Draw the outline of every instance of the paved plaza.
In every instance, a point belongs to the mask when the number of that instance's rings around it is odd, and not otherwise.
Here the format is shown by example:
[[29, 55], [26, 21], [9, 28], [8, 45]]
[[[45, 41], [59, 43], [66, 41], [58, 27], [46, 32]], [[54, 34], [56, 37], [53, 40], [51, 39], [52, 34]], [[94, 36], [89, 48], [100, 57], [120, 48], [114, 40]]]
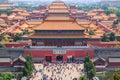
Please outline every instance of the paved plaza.
[[33, 64], [35, 65], [35, 69], [33, 75], [33, 77], [29, 80], [78, 80], [78, 79], [81, 75], [85, 75], [83, 73], [83, 68], [84, 68], [83, 64], [78, 63], [80, 64], [74, 63], [47, 63], [43, 64], [39, 63], [41, 64]]

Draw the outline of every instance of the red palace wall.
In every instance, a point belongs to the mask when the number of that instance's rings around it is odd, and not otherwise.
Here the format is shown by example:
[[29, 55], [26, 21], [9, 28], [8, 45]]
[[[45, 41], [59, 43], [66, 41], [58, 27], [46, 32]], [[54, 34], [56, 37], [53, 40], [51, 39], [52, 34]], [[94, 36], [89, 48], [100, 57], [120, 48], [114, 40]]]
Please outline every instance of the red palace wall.
[[109, 61], [108, 66], [120, 66], [120, 62], [110, 62]]
[[97, 62], [99, 63], [95, 62], [94, 61], [94, 65], [97, 66], [105, 66], [106, 63], [105, 62], [101, 63]]
[[12, 66], [11, 62], [0, 62], [0, 66], [4, 67], [7, 66]]
[[8, 48], [15, 47], [21, 47], [28, 46], [28, 44], [6, 44], [4, 45]]
[[94, 50], [66, 50], [66, 54], [53, 54], [53, 50], [25, 50], [24, 54], [25, 53], [27, 55], [31, 53], [34, 59], [35, 58], [45, 58], [45, 56], [51, 56], [52, 57], [52, 61], [55, 61], [56, 60], [56, 56], [61, 55], [63, 55], [63, 61], [67, 61], [67, 57], [69, 56], [73, 56], [75, 58], [84, 58], [85, 57], [87, 52], [89, 53], [91, 58], [94, 58]]

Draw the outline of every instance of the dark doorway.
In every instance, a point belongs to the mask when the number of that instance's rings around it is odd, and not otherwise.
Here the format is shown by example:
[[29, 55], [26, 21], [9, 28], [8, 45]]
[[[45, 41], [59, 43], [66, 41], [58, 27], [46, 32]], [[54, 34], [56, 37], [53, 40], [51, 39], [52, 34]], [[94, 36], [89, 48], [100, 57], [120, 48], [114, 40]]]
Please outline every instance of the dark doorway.
[[60, 55], [56, 57], [56, 61], [63, 61], [63, 57], [64, 56]]
[[69, 56], [68, 55], [67, 62], [73, 62], [73, 58], [74, 60], [73, 56]]
[[51, 62], [52, 60], [52, 56], [47, 56], [45, 57], [46, 61], [47, 62]]

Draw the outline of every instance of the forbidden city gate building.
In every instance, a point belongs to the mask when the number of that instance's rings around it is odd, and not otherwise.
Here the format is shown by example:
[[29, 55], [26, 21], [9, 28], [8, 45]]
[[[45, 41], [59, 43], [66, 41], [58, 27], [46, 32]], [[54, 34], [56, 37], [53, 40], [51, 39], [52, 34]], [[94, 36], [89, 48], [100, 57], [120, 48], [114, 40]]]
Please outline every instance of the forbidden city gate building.
[[[80, 48], [83, 47], [87, 48], [87, 42], [90, 36], [85, 34], [85, 29], [76, 22], [75, 19], [70, 16], [69, 9], [67, 6], [64, 2], [53, 2], [49, 7], [48, 9], [47, 16], [40, 25], [37, 25], [34, 29], [34, 34], [30, 35], [29, 37], [32, 41], [32, 49], [29, 49], [24, 52], [27, 54], [32, 53], [33, 57], [37, 59], [37, 61], [42, 60], [40, 59], [45, 60], [50, 62], [53, 61], [73, 61], [73, 57], [75, 59], [81, 58], [79, 57], [84, 58], [87, 52], [89, 52], [92, 59], [94, 55], [92, 54], [94, 53], [93, 50], [85, 50]], [[33, 49], [34, 48], [36, 49]]]
[[55, 31], [50, 30], [52, 31], [49, 31], [45, 30], [47, 31], [35, 30], [35, 35], [33, 36], [31, 36], [32, 42], [33, 40], [32, 45], [35, 46], [55, 46], [59, 47], [66, 46], [87, 46], [87, 42], [88, 38], [82, 35], [85, 35], [83, 34], [84, 30], [80, 30], [76, 31], [68, 30], [69, 31], [65, 30], [55, 30], [57, 31], [53, 30]]

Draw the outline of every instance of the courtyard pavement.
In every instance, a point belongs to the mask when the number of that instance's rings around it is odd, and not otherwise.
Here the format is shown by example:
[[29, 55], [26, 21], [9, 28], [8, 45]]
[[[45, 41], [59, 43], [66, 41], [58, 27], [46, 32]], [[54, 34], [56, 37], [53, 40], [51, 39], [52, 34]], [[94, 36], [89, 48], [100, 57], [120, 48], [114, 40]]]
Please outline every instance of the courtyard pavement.
[[38, 64], [34, 64], [35, 66], [35, 70], [34, 70], [32, 78], [29, 80], [78, 80], [79, 77], [85, 74], [83, 72], [84, 64], [82, 64], [78, 63], [80, 64], [74, 63], [43, 63], [45, 64], [40, 63]]

